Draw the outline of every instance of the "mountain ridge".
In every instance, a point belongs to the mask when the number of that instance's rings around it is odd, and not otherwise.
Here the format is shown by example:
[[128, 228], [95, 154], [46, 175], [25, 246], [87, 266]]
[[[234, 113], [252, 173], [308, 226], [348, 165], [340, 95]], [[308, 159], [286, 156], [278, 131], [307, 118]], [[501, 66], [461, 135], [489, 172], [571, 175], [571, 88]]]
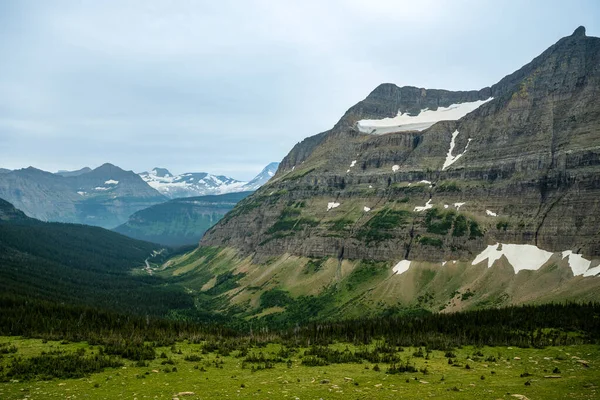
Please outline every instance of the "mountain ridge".
[[113, 227], [123, 222], [135, 211], [166, 200], [162, 195], [147, 185], [138, 175], [131, 171], [126, 171], [111, 164], [107, 163], [95, 169], [87, 172], [62, 176], [31, 167], [0, 174], [0, 197], [5, 199], [30, 216], [43, 220], [62, 222], [81, 223], [106, 227]]
[[274, 175], [279, 163], [273, 162], [265, 167], [258, 175], [248, 182], [239, 181], [233, 178], [222, 175], [215, 175], [204, 172], [189, 172], [177, 175], [172, 174], [167, 168], [157, 167], [153, 168], [150, 172], [145, 171], [139, 174], [149, 185], [170, 199], [199, 196], [223, 194], [236, 192], [253, 191], [257, 189], [265, 183]]
[[[380, 85], [363, 100], [350, 108], [331, 129], [299, 142], [284, 159], [272, 180], [238, 205], [203, 236], [198, 253], [218, 251], [220, 274], [225, 263], [239, 280], [236, 288], [222, 295], [237, 306], [249, 301], [248, 312], [257, 304], [261, 295], [269, 290], [286, 290], [295, 296], [308, 293], [317, 296], [347, 285], [356, 288], [343, 295], [334, 291], [339, 307], [351, 296], [367, 311], [379, 301], [405, 306], [416, 305], [419, 298], [434, 296], [426, 308], [450, 310], [568, 299], [598, 300], [598, 280], [594, 277], [600, 258], [599, 216], [600, 174], [600, 104], [595, 100], [600, 92], [600, 39], [586, 36], [580, 27], [574, 34], [561, 39], [527, 64], [491, 86], [478, 91], [458, 92]], [[465, 115], [450, 119], [440, 118], [424, 130], [391, 131], [380, 135], [360, 132], [357, 122], [376, 119], [380, 125], [399, 116], [408, 119], [465, 104], [490, 99]], [[457, 304], [450, 293], [472, 289], [479, 293]], [[196, 265], [207, 276], [217, 271], [216, 264]], [[526, 292], [523, 288], [526, 275], [535, 280]], [[374, 276], [361, 284], [352, 281], [358, 276]], [[494, 262], [484, 268], [482, 262], [493, 258]], [[442, 283], [446, 281], [454, 282], [452, 289]], [[284, 277], [292, 273], [293, 281]]]

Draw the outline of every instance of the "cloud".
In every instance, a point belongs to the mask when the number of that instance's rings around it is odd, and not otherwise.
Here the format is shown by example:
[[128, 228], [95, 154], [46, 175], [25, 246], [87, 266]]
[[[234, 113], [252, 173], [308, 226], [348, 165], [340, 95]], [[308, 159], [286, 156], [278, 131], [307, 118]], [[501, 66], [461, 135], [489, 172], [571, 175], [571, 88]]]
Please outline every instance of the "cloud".
[[0, 166], [14, 168], [30, 165], [58, 169], [101, 165], [105, 160], [139, 172], [160, 165], [177, 172], [202, 171], [230, 174], [237, 179], [249, 179], [269, 162], [281, 160], [297, 141], [332, 127], [345, 110], [364, 97], [381, 82], [452, 89], [472, 89], [490, 85], [527, 62], [560, 37], [570, 34], [577, 25], [586, 24], [589, 35], [598, 30], [599, 8], [594, 1], [576, 1], [568, 5], [557, 2], [523, 2], [348, 0], [160, 1], [154, 0], [58, 1], [44, 2], [23, 0], [0, 2], [0, 125]]

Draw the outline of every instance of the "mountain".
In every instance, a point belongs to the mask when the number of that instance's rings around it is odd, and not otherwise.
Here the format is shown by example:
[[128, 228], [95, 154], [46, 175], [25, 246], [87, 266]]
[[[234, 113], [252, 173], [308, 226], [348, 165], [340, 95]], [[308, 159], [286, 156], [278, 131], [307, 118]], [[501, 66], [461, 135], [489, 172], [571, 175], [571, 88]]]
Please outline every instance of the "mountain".
[[172, 199], [197, 196], [214, 195], [236, 192], [251, 191], [255, 190], [269, 180], [275, 173], [279, 163], [270, 163], [254, 178], [249, 182], [244, 182], [222, 175], [213, 175], [205, 172], [195, 173], [186, 173], [179, 175], [173, 175], [168, 169], [156, 167], [149, 172], [143, 172], [139, 174], [145, 182], [165, 196]]
[[145, 182], [165, 196], [172, 199], [176, 198], [198, 196], [212, 194], [220, 194], [232, 192], [241, 191], [245, 183], [222, 175], [218, 176], [202, 172], [198, 173], [186, 173], [179, 175], [174, 175], [164, 168], [155, 168], [148, 172], [142, 172], [139, 175]]
[[194, 197], [176, 199], [141, 210], [133, 214], [126, 223], [117, 227], [115, 231], [130, 237], [171, 246], [178, 246], [196, 244], [200, 241], [205, 231], [216, 223], [240, 201], [253, 192], [239, 192], [229, 194]]
[[56, 174], [65, 177], [76, 176], [84, 174], [92, 171], [92, 169], [88, 167], [85, 167], [78, 170], [70, 171], [64, 170], [60, 170], [56, 172]]
[[[600, 300], [600, 242], [600, 101], [600, 39], [586, 36], [582, 26], [518, 70], [490, 87], [469, 91], [451, 91], [382, 84], [344, 114], [331, 130], [309, 137], [295, 146], [281, 163], [273, 179], [239, 204], [204, 235], [199, 248], [187, 260], [207, 259], [204, 263], [191, 263], [184, 258], [170, 265], [172, 273], [195, 290], [216, 290], [214, 285], [222, 285], [223, 308], [247, 315], [254, 313], [285, 313], [289, 296], [303, 299], [317, 316], [364, 315], [390, 307], [451, 311], [525, 303], [569, 300], [592, 301]], [[280, 302], [262, 302], [275, 296]]]
[[8, 173], [12, 171], [11, 170], [3, 168], [0, 168], [0, 174]]
[[101, 228], [83, 225], [44, 222], [28, 217], [8, 202], [0, 199], [0, 293], [5, 297], [49, 301], [65, 304], [74, 304], [97, 308], [158, 315], [163, 315], [178, 309], [191, 307], [191, 300], [182, 289], [174, 287], [166, 288], [162, 280], [142, 271], [147, 263], [160, 263], [166, 251], [159, 245], [132, 239]]
[[270, 180], [276, 173], [279, 166], [279, 162], [272, 162], [265, 167], [258, 175], [246, 184], [244, 186], [244, 190], [249, 191], [254, 191], [258, 189]]
[[111, 164], [104, 164], [96, 169], [76, 175], [63, 176], [47, 172], [31, 167], [0, 174], [0, 197], [5, 199], [30, 216], [41, 220], [74, 223], [80, 223], [105, 227], [115, 227], [126, 221], [130, 215], [139, 210], [166, 200], [162, 195], [150, 187], [136, 174], [131, 171], [125, 171]]

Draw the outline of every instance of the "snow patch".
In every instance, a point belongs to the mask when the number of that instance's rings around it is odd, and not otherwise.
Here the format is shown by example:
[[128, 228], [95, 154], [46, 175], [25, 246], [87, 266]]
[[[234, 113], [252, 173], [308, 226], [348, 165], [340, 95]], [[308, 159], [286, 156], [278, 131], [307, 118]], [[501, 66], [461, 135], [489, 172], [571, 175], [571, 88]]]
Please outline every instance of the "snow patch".
[[491, 211], [492, 210], [486, 210], [486, 213], [488, 216], [497, 217], [497, 214], [496, 213]]
[[369, 188], [372, 189], [374, 187], [371, 185], [369, 185]]
[[591, 264], [591, 261], [585, 259], [579, 254], [574, 253], [570, 250], [562, 252], [562, 259], [568, 258], [569, 265], [573, 272], [574, 276], [582, 275], [586, 276], [586, 271], [587, 273]]
[[455, 203], [453, 204], [457, 209], [458, 210], [465, 204], [467, 203], [463, 202], [461, 203]]
[[422, 180], [417, 183], [422, 183], [430, 185], [432, 185], [432, 182], [427, 180]]
[[513, 267], [516, 274], [522, 270], [537, 270], [549, 260], [553, 253], [541, 249], [533, 245], [509, 244], [497, 244], [489, 246], [473, 260], [472, 265], [475, 265], [487, 259], [489, 268], [499, 259], [504, 255], [508, 261]]
[[120, 181], [112, 180], [113, 179], [105, 181], [105, 184], [108, 185], [117, 185], [119, 182]]
[[350, 169], [349, 169], [345, 172], [348, 173], [350, 172]]
[[366, 212], [368, 212], [372, 209], [366, 206], [365, 205], [363, 209], [365, 213]]
[[591, 277], [596, 276], [600, 274], [600, 265], [597, 266], [589, 269], [582, 275], [585, 277]]
[[421, 212], [425, 210], [430, 209], [434, 206], [431, 205], [431, 199], [429, 199], [427, 203], [423, 207], [419, 206], [415, 207], [414, 210], [414, 211], [419, 212]]
[[355, 160], [351, 162], [350, 168], [354, 167], [357, 161], [358, 160]]
[[85, 196], [87, 193], [83, 191], [79, 191], [76, 193], [82, 196]]
[[410, 267], [411, 261], [407, 260], [402, 260], [393, 267], [393, 272], [399, 275], [407, 271], [408, 271], [409, 267]]
[[491, 96], [489, 99], [463, 103], [453, 104], [447, 107], [440, 107], [436, 110], [422, 109], [418, 115], [412, 116], [407, 113], [402, 113], [399, 111], [396, 117], [373, 120], [361, 120], [357, 122], [357, 127], [360, 132], [374, 134], [382, 134], [394, 132], [411, 131], [421, 131], [430, 127], [437, 122], [442, 121], [457, 120], [478, 108], [483, 104], [493, 99]]
[[393, 172], [397, 172], [400, 168], [399, 165], [394, 165], [393, 167], [392, 165], [392, 170]]
[[444, 203], [444, 207], [445, 209], [449, 208], [449, 205], [445, 204]]
[[456, 137], [458, 136], [459, 132], [460, 131], [456, 130], [452, 133], [451, 143], [450, 141], [450, 147], [446, 157], [446, 159], [443, 165], [442, 170], [444, 170], [454, 163], [465, 154], [472, 139], [470, 138], [469, 138], [464, 150], [462, 153], [456, 156], [452, 156], [452, 153], [454, 149]]
[[109, 190], [112, 188], [104, 187], [95, 187], [94, 190], [98, 190], [103, 191]]
[[340, 206], [340, 203], [336, 202], [329, 202], [327, 207], [327, 211], [331, 210], [332, 209]]

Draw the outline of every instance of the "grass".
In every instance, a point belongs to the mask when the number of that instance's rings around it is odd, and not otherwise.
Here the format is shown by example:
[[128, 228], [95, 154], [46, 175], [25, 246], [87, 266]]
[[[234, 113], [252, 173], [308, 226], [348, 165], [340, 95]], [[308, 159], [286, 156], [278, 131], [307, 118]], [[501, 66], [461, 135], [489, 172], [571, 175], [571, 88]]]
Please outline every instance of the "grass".
[[[396, 367], [413, 366], [418, 372], [395, 372], [389, 363], [368, 361], [356, 353], [372, 351], [376, 345], [358, 347], [343, 343], [331, 344], [328, 349], [304, 356], [307, 348], [288, 349], [274, 343], [260, 348], [248, 348], [246, 356], [235, 350], [226, 356], [218, 355], [218, 350], [203, 351], [203, 344], [180, 343], [172, 347], [156, 347], [156, 355], [165, 354], [144, 364], [122, 359], [124, 367], [112, 368], [75, 379], [36, 380], [0, 383], [0, 398], [7, 400], [29, 398], [84, 398], [93, 399], [116, 398], [146, 399], [163, 398], [171, 399], [179, 392], [195, 392], [180, 399], [240, 398], [367, 399], [424, 398], [465, 399], [514, 399], [511, 394], [521, 394], [530, 399], [548, 399], [552, 398], [589, 399], [597, 398], [599, 380], [600, 348], [595, 345], [585, 345], [539, 349], [526, 349], [503, 347], [464, 348], [429, 352], [425, 349], [408, 348], [388, 354], [397, 360]], [[0, 365], [6, 366], [12, 357], [31, 358], [45, 352], [60, 350], [71, 354], [82, 348], [88, 353], [99, 351], [99, 347], [81, 343], [63, 344], [32, 339], [0, 337], [0, 343], [9, 342], [17, 347], [17, 353], [3, 356]], [[337, 352], [328, 365], [324, 353]], [[579, 358], [588, 361], [589, 368], [578, 362]], [[354, 361], [346, 363], [334, 363], [345, 359]], [[544, 378], [551, 375], [561, 378]], [[303, 366], [302, 358], [308, 360]]]

